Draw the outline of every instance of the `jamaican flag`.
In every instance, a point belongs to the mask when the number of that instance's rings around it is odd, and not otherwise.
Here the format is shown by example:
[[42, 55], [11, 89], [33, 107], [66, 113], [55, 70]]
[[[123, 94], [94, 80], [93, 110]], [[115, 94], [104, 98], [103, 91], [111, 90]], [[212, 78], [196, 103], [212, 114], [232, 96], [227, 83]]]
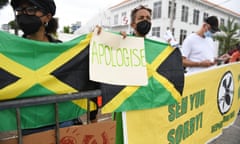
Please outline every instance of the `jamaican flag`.
[[[181, 95], [183, 91], [184, 83], [184, 71], [182, 63], [182, 59], [180, 50], [178, 48], [174, 48], [165, 43], [162, 43], [148, 39], [145, 39], [145, 51], [147, 64], [148, 80], [148, 86], [120, 86], [104, 84], [101, 85], [104, 105], [102, 109], [102, 113], [115, 112], [119, 112], [133, 110], [137, 110], [154, 108], [178, 102], [181, 100]], [[113, 95], [115, 97], [107, 97]]]
[[[60, 43], [48, 43], [29, 40], [0, 31], [0, 102], [4, 100], [17, 99], [31, 97], [53, 95], [79, 92], [87, 90], [96, 89], [97, 85], [89, 80], [89, 43], [91, 36], [91, 34], [80, 36], [68, 42]], [[52, 104], [38, 106], [24, 107], [20, 109], [21, 115], [21, 129], [31, 128], [35, 128], [48, 125], [51, 125], [55, 123], [54, 112], [54, 105]], [[59, 117], [60, 121], [66, 121], [78, 117], [86, 112], [87, 108], [87, 102], [86, 98], [81, 100], [77, 100], [65, 102], [59, 104]], [[9, 110], [4, 110], [0, 111], [0, 131], [16, 130], [16, 123], [15, 110], [11, 109]]]

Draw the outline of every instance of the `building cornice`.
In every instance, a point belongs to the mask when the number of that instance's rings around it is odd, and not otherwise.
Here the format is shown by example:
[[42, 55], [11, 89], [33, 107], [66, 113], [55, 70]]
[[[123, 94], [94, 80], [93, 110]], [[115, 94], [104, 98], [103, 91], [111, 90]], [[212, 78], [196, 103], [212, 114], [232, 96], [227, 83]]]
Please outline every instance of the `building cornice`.
[[[240, 17], [240, 13], [235, 12], [227, 8], [226, 8], [214, 3], [207, 0], [198, 0], [198, 2], [202, 3], [204, 5], [212, 7], [220, 11], [231, 14], [232, 15], [238, 17]], [[113, 10], [128, 4], [134, 1], [135, 0], [125, 0], [121, 2], [120, 3], [113, 6], [109, 8], [109, 10]]]
[[229, 9], [221, 6], [212, 2], [211, 2], [207, 0], [200, 0], [200, 2], [202, 2], [204, 4], [219, 10], [224, 12], [229, 13], [235, 16], [240, 17], [240, 14]]
[[110, 10], [113, 9], [118, 8], [120, 5], [120, 7], [128, 3], [129, 2], [133, 1], [131, 0], [125, 0], [121, 2], [120, 3], [113, 6], [109, 8]]

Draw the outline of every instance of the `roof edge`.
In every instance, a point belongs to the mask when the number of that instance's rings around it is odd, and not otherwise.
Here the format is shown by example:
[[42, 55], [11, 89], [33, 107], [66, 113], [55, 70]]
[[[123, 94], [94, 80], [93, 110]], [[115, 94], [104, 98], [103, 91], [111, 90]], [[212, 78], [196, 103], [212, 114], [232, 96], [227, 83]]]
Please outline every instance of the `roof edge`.
[[207, 0], [201, 0], [202, 2], [202, 3], [206, 4], [207, 2], [207, 4], [215, 7], [216, 8], [220, 8], [218, 9], [223, 10], [237, 16], [240, 16], [240, 13], [238, 13], [234, 11], [233, 11], [228, 8], [221, 6], [218, 4], [216, 4]]

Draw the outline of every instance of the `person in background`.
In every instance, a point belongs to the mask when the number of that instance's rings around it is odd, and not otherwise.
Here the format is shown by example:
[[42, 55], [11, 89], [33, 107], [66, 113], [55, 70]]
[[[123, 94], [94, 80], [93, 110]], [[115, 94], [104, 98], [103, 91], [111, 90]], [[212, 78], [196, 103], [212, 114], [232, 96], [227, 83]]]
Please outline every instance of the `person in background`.
[[236, 48], [236, 51], [233, 52], [230, 57], [229, 62], [232, 63], [230, 62], [235, 62], [240, 61], [240, 44], [238, 44]]
[[215, 32], [219, 31], [218, 24], [218, 20], [216, 16], [210, 16], [204, 20], [204, 22], [199, 30], [195, 33], [193, 33], [186, 38], [183, 42], [182, 47], [182, 58], [184, 67], [186, 67], [186, 71], [189, 72], [194, 72], [206, 69], [216, 64], [214, 52], [213, 41], [211, 37]]
[[[16, 15], [16, 21], [19, 27], [23, 32], [23, 38], [25, 38], [38, 41], [56, 43], [60, 43], [63, 41], [54, 38], [53, 35], [57, 33], [56, 32], [58, 27], [58, 20], [52, 17], [55, 15], [56, 10], [56, 6], [54, 0], [12, 0], [11, 3]], [[55, 125], [50, 125], [52, 126], [47, 126], [38, 128], [30, 129], [23, 129], [22, 131], [23, 135], [31, 134], [36, 132], [40, 132], [46, 130], [53, 129]], [[77, 125], [82, 124], [81, 118], [77, 118], [72, 120], [59, 123], [60, 127], [64, 127], [73, 125]]]

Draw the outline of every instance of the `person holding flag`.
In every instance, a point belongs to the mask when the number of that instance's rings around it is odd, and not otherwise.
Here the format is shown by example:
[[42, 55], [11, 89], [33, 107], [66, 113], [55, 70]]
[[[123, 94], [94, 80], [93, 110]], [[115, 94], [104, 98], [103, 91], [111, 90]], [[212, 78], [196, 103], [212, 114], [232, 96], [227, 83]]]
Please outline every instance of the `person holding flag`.
[[60, 40], [56, 39], [51, 34], [55, 34], [58, 27], [58, 23], [56, 19], [52, 17], [55, 15], [56, 10], [56, 6], [54, 1], [52, 0], [12, 0], [11, 2], [11, 6], [12, 6], [15, 12], [16, 20], [16, 22], [18, 26], [23, 32], [23, 37], [28, 39], [45, 42], [53, 42], [57, 43], [61, 42]]
[[[11, 5], [13, 8], [15, 13], [16, 19], [17, 24], [19, 27], [23, 32], [24, 33], [22, 37], [27, 39], [44, 42], [59, 43], [63, 42], [62, 41], [54, 38], [53, 36], [56, 32], [58, 27], [58, 20], [52, 17], [55, 15], [56, 10], [56, 6], [54, 0], [13, 0], [11, 1]], [[53, 129], [55, 125], [49, 125], [51, 126], [38, 127], [40, 128], [24, 129], [22, 131], [23, 135], [30, 134], [37, 132], [40, 132], [46, 130]], [[76, 118], [68, 121], [60, 122], [59, 127], [63, 127], [82, 124], [82, 122], [80, 118]], [[90, 112], [91, 118], [90, 120], [96, 120], [97, 110], [96, 111]], [[94, 85], [87, 88], [91, 89], [96, 89], [96, 85], [94, 84]]]
[[[131, 35], [138, 37], [142, 37], [145, 39], [147, 39], [146, 35], [150, 32], [151, 28], [151, 24], [152, 10], [142, 5], [140, 5], [132, 10], [131, 13], [130, 17], [131, 23], [130, 23], [132, 30], [133, 28], [133, 34]], [[178, 84], [174, 84], [177, 89], [182, 93], [184, 82], [184, 71], [181, 59], [181, 53], [180, 51], [177, 47], [172, 54], [173, 55], [168, 57], [175, 58], [168, 61], [168, 65], [167, 67], [163, 66], [164, 76], [171, 81], [174, 79], [178, 82]], [[120, 144], [123, 143], [123, 131], [122, 118], [122, 114], [121, 112], [117, 112], [115, 113], [114, 114], [114, 118], [115, 118], [117, 122], [116, 133], [117, 137], [116, 138], [116, 144]], [[126, 32], [120, 32], [124, 39], [127, 35]], [[172, 64], [176, 67], [175, 71], [172, 70]], [[145, 45], [145, 49], [146, 49], [150, 48]], [[157, 70], [162, 72], [162, 69]]]

